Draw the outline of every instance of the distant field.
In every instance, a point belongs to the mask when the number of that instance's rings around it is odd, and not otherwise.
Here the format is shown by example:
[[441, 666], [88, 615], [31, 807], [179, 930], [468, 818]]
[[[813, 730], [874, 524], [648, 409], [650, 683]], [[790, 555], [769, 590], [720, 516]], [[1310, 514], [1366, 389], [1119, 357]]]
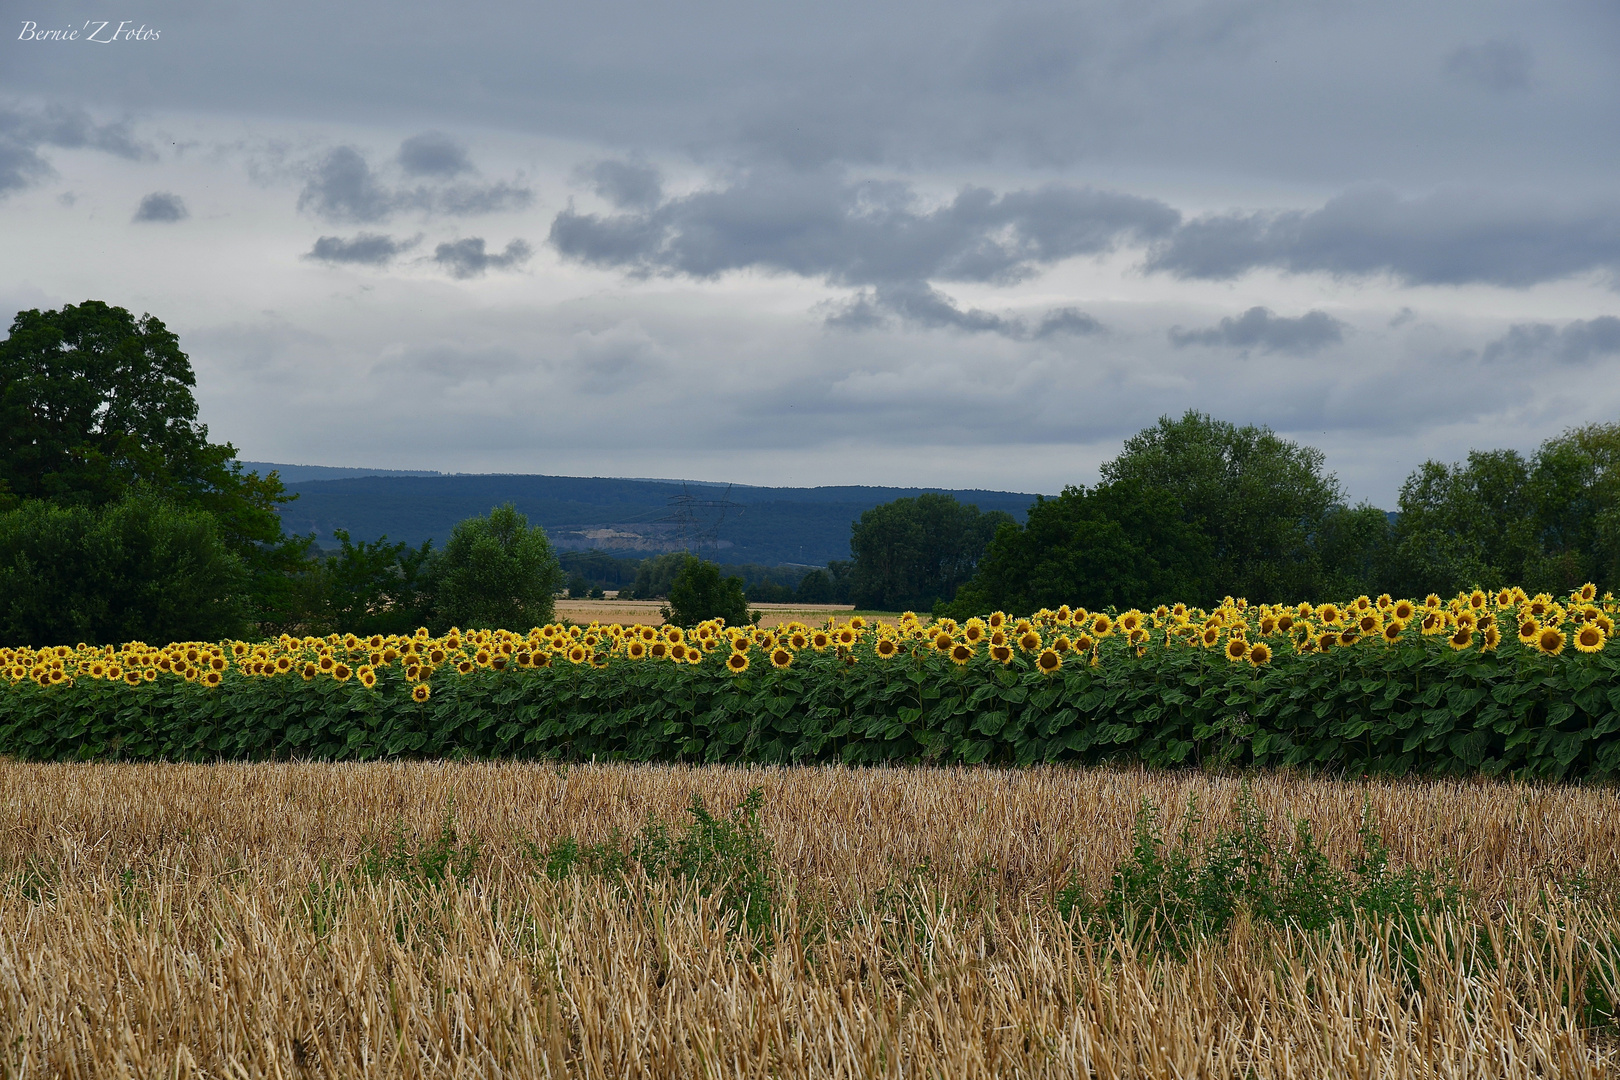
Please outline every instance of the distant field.
[[[1172, 837], [1190, 797], [1203, 812], [1186, 830], [1194, 847], [1242, 825], [1239, 779], [1101, 769], [776, 769], [458, 764], [0, 765], [0, 1063], [6, 1076], [1173, 1077], [1603, 1077], [1620, 1068], [1612, 1019], [1620, 943], [1620, 802], [1612, 789], [1447, 782], [1333, 782], [1268, 773], [1248, 783], [1282, 856], [1298, 848], [1289, 815], [1310, 821], [1325, 860], [1346, 873], [1365, 849], [1363, 808], [1400, 874], [1410, 865], [1439, 869], [1466, 897], [1415, 922], [1347, 918], [1308, 932], [1244, 916], [1182, 953], [1152, 945], [1126, 922], [1063, 915], [1065, 894], [1101, 894], [1132, 849], [1132, 826], [1144, 799], [1164, 809]], [[590, 871], [592, 851], [619, 852], [650, 819], [670, 824], [682, 844], [694, 794], [717, 816], [691, 872]], [[739, 907], [724, 870], [766, 869], [765, 907]], [[758, 786], [762, 854], [725, 812]]]
[[[663, 623], [659, 608], [666, 602], [657, 600], [559, 600], [556, 606], [556, 616], [578, 623], [592, 622], [657, 625]], [[853, 605], [760, 604], [749, 605], [753, 609], [763, 612], [759, 626], [770, 627], [793, 621], [800, 621], [814, 626], [823, 624], [830, 615], [843, 619], [857, 612]], [[869, 618], [897, 619], [900, 613], [861, 611]]]

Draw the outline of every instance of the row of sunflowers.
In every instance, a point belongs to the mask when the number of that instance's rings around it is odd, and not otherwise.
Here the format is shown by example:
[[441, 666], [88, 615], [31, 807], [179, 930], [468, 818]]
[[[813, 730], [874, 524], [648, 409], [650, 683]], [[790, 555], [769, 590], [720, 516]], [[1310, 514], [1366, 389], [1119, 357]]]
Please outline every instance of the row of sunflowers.
[[1347, 648], [1387, 648], [1432, 641], [1457, 652], [1498, 650], [1504, 643], [1545, 656], [1602, 653], [1613, 632], [1617, 601], [1588, 584], [1561, 599], [1512, 588], [1417, 600], [1361, 596], [1345, 603], [1254, 605], [1230, 597], [1212, 610], [1165, 604], [1150, 611], [1094, 612], [1066, 605], [1017, 619], [998, 611], [980, 619], [928, 621], [908, 611], [892, 622], [855, 616], [818, 627], [795, 622], [771, 629], [729, 627], [717, 619], [686, 630], [676, 626], [551, 624], [522, 633], [501, 629], [459, 630], [435, 637], [424, 628], [409, 636], [282, 637], [264, 642], [179, 643], [0, 648], [0, 671], [7, 685], [61, 686], [85, 679], [138, 686], [170, 679], [216, 688], [230, 678], [328, 680], [374, 688], [384, 673], [397, 672], [416, 702], [429, 700], [434, 680], [485, 671], [609, 666], [619, 663], [706, 664], [739, 676], [758, 664], [782, 671], [807, 663], [883, 663], [939, 657], [961, 667], [977, 664], [1015, 666], [1056, 676], [1067, 664], [1121, 662], [1161, 649], [1203, 649], [1233, 662], [1264, 668], [1281, 652], [1309, 655]]

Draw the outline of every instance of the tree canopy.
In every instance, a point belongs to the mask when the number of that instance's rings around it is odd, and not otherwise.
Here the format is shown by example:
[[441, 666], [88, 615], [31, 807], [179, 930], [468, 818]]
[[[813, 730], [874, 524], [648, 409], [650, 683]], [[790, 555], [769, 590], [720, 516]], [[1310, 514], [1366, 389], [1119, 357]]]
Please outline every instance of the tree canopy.
[[854, 563], [850, 572], [850, 597], [857, 607], [881, 610], [929, 610], [937, 601], [953, 599], [959, 587], [969, 580], [999, 526], [1014, 520], [1002, 511], [980, 512], [976, 505], [963, 504], [951, 495], [925, 493], [914, 498], [899, 498], [864, 512], [852, 527], [851, 548]]
[[750, 612], [741, 577], [722, 576], [719, 565], [686, 553], [682, 558], [682, 564], [668, 591], [668, 603], [660, 609], [665, 621], [679, 626], [691, 626], [710, 619], [721, 618], [730, 626], [747, 626], [758, 620], [758, 612]]
[[489, 515], [460, 521], [443, 549], [428, 565], [429, 588], [433, 597], [434, 619], [441, 631], [451, 625], [526, 628], [550, 622], [554, 613], [554, 595], [563, 584], [563, 571], [542, 528], [529, 526], [527, 517], [508, 504], [492, 509]]
[[1022, 527], [1010, 522], [1002, 524], [972, 579], [944, 611], [960, 618], [995, 610], [1023, 613], [1068, 604], [1092, 608], [1145, 606], [1186, 600], [1206, 593], [1212, 561], [1212, 544], [1197, 524], [1187, 521], [1174, 494], [1128, 480], [1090, 489], [1070, 485], [1055, 499], [1038, 499]]
[[1178, 420], [1166, 417], [1126, 441], [1120, 455], [1100, 468], [1104, 484], [1125, 481], [1171, 493], [1179, 502], [1185, 522], [1197, 522], [1211, 543], [1212, 585], [1257, 602], [1279, 602], [1317, 594], [1324, 572], [1314, 539], [1331, 508], [1343, 502], [1337, 478], [1323, 471], [1322, 451], [1283, 439], [1266, 427], [1238, 426], [1191, 410]]

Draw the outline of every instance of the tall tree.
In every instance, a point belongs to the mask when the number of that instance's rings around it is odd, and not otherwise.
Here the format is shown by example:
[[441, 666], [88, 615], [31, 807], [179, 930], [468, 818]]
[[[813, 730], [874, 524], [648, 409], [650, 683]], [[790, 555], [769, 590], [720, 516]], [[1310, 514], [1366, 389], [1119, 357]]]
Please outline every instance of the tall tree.
[[1316, 539], [1329, 510], [1343, 501], [1336, 477], [1323, 471], [1323, 452], [1280, 438], [1269, 427], [1237, 426], [1190, 410], [1180, 420], [1167, 417], [1127, 440], [1120, 455], [1101, 467], [1104, 484], [1124, 481], [1173, 493], [1187, 522], [1198, 522], [1212, 544], [1214, 568], [1210, 581], [1222, 590], [1258, 602], [1282, 602], [1319, 594], [1324, 570]]
[[441, 553], [428, 566], [427, 575], [437, 629], [442, 632], [451, 625], [522, 630], [551, 621], [554, 613], [554, 596], [565, 580], [561, 567], [542, 528], [529, 526], [527, 518], [510, 504], [492, 509], [488, 516], [469, 518], [458, 523]]
[[1002, 524], [972, 579], [941, 612], [960, 619], [994, 610], [1024, 614], [1069, 603], [1095, 610], [1200, 600], [1207, 592], [1212, 544], [1197, 524], [1185, 520], [1180, 503], [1172, 493], [1127, 480], [1091, 489], [1069, 486], [1055, 499], [1039, 499], [1022, 527], [1010, 522]]
[[857, 607], [885, 610], [930, 610], [936, 601], [953, 599], [958, 588], [970, 578], [999, 526], [1014, 519], [1002, 511], [980, 512], [976, 505], [961, 503], [950, 495], [926, 493], [913, 498], [900, 498], [866, 511], [852, 527], [851, 548], [854, 557], [850, 577], [850, 597]]
[[0, 347], [0, 505], [36, 498], [64, 506], [103, 506], [138, 488], [176, 503], [205, 510], [217, 519], [220, 539], [248, 566], [252, 605], [266, 613], [289, 598], [288, 572], [299, 566], [310, 541], [284, 538], [276, 506], [289, 501], [278, 476], [243, 472], [233, 445], [209, 443], [207, 427], [199, 422], [192, 367], [176, 336], [159, 319], [94, 300], [52, 311], [19, 311]]

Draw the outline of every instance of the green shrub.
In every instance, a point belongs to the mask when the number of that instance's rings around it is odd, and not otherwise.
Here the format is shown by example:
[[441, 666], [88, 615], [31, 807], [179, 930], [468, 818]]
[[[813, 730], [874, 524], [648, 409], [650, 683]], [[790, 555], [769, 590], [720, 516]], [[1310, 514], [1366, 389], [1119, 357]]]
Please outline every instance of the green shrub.
[[1137, 941], [1184, 957], [1198, 938], [1225, 935], [1241, 913], [1258, 925], [1316, 931], [1357, 918], [1390, 919], [1415, 928], [1419, 915], [1452, 906], [1461, 898], [1459, 888], [1439, 880], [1434, 872], [1413, 867], [1392, 871], [1387, 849], [1366, 806], [1359, 834], [1363, 848], [1348, 873], [1335, 868], [1317, 843], [1309, 820], [1295, 820], [1287, 831], [1271, 826], [1246, 783], [1233, 803], [1237, 826], [1222, 831], [1202, 849], [1195, 846], [1191, 832], [1201, 819], [1195, 801], [1190, 801], [1174, 845], [1167, 844], [1160, 833], [1157, 808], [1145, 802], [1137, 814], [1132, 852], [1114, 871], [1105, 892], [1092, 898], [1073, 877], [1056, 898], [1060, 913], [1109, 932], [1122, 931]]
[[532, 853], [547, 875], [557, 881], [577, 871], [616, 879], [639, 870], [651, 878], [665, 876], [694, 883], [702, 895], [717, 896], [722, 910], [737, 914], [738, 924], [755, 933], [770, 925], [776, 898], [776, 877], [771, 847], [758, 816], [764, 801], [762, 788], [754, 787], [728, 816], [720, 819], [709, 812], [701, 796], [694, 795], [687, 811], [693, 820], [678, 833], [665, 823], [650, 819], [635, 836], [627, 840], [616, 832], [601, 844], [582, 845], [573, 837], [560, 837], [542, 852], [536, 847]]

